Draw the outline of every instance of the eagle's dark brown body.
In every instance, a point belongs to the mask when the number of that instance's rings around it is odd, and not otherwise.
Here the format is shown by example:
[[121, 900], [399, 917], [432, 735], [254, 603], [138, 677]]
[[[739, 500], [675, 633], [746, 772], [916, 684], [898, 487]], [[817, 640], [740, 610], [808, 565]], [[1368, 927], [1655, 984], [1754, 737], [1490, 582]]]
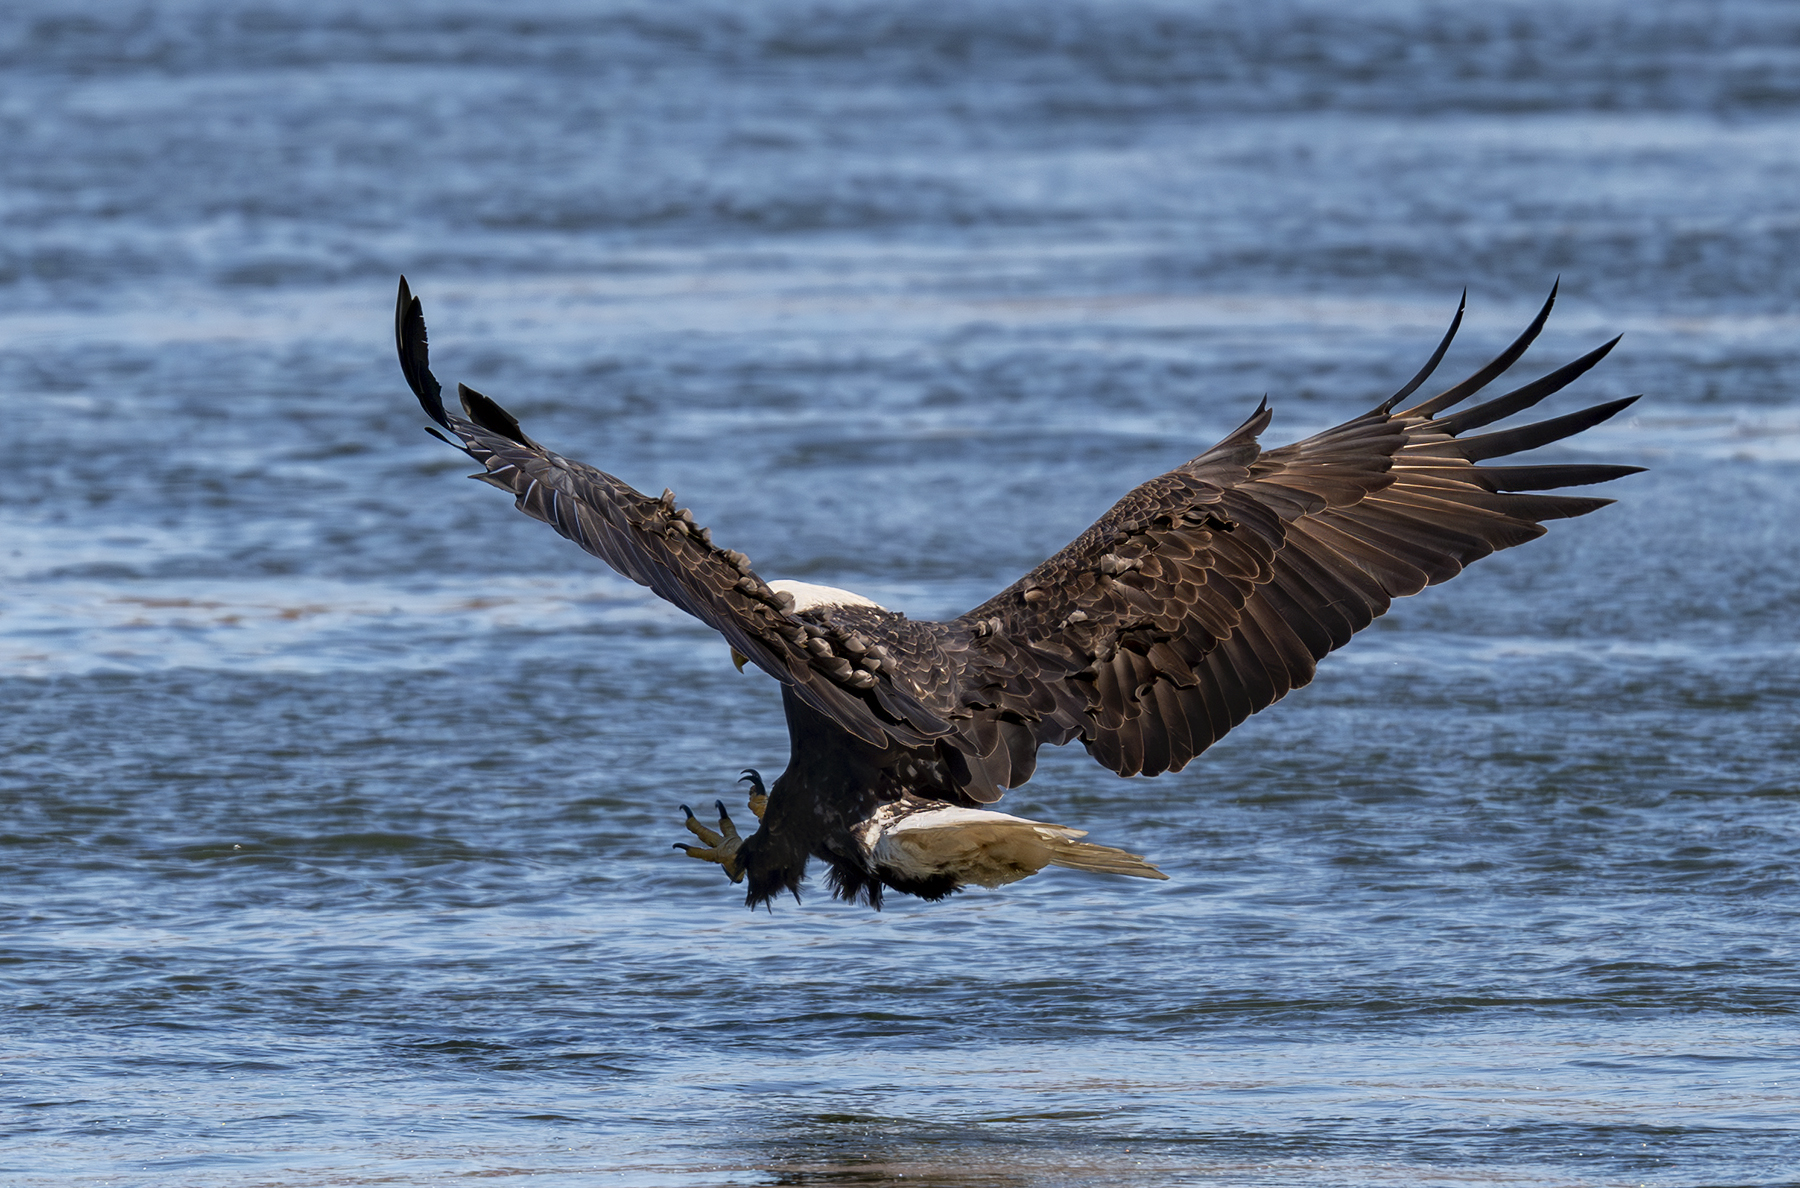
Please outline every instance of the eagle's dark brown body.
[[[833, 892], [846, 899], [861, 898], [879, 907], [884, 882], [870, 870], [852, 832], [879, 807], [913, 796], [966, 805], [969, 801], [944, 778], [943, 765], [932, 749], [876, 748], [848, 734], [784, 689], [783, 701], [791, 742], [789, 765], [773, 785], [760, 827], [738, 850], [751, 904], [761, 903], [785, 890], [797, 895], [810, 856], [826, 860]], [[957, 889], [953, 876], [930, 879], [889, 878], [893, 889], [937, 900]]]
[[478, 477], [514, 494], [519, 508], [721, 632], [735, 652], [781, 681], [793, 753], [769, 793], [760, 829], [718, 860], [747, 880], [750, 904], [799, 887], [809, 857], [826, 860], [835, 892], [879, 906], [883, 886], [935, 900], [970, 881], [994, 886], [1050, 864], [1162, 877], [1135, 856], [1073, 840], [1079, 833], [984, 809], [1031, 776], [1038, 747], [1080, 740], [1100, 763], [1123, 776], [1178, 770], [1246, 717], [1312, 679], [1316, 663], [1402, 597], [1454, 576], [1471, 561], [1543, 534], [1542, 521], [1583, 515], [1612, 501], [1540, 492], [1612, 480], [1639, 468], [1598, 464], [1485, 466], [1479, 463], [1560, 440], [1617, 414], [1631, 398], [1503, 431], [1465, 435], [1536, 404], [1594, 366], [1618, 340], [1501, 397], [1451, 412], [1516, 362], [1543, 325], [1556, 294], [1516, 343], [1471, 377], [1408, 409], [1394, 411], [1435, 369], [1460, 322], [1462, 310], [1425, 368], [1397, 395], [1364, 415], [1293, 445], [1264, 451], [1256, 439], [1271, 417], [1266, 405], [1216, 447], [1131, 491], [1073, 543], [981, 606], [950, 622], [916, 622], [840, 591], [804, 605], [762, 580], [742, 554], [719, 549], [669, 493], [649, 498], [602, 471], [559, 457], [526, 438], [513, 418], [481, 394], [460, 388], [465, 418], [447, 414], [429, 369], [422, 312], [402, 280], [396, 330], [403, 370], [425, 409], [484, 470]]

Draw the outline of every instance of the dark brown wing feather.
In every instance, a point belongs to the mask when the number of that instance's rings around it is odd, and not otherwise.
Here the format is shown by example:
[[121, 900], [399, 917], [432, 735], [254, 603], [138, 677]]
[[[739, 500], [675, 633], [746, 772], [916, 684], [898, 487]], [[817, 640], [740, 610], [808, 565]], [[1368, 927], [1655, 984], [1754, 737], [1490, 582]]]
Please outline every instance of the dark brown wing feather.
[[554, 454], [524, 436], [514, 418], [486, 396], [458, 385], [466, 418], [445, 412], [440, 385], [429, 369], [426, 333], [420, 305], [401, 279], [396, 320], [397, 345], [405, 376], [429, 417], [460, 440], [462, 450], [484, 467], [476, 477], [514, 495], [518, 507], [630, 578], [719, 631], [737, 651], [788, 686], [812, 708], [871, 745], [925, 746], [955, 730], [904, 690], [876, 677], [882, 661], [852, 650], [842, 635], [792, 615], [793, 598], [768, 588], [743, 554], [714, 547], [710, 535], [666, 490], [660, 498], [647, 497], [610, 474]]
[[[1400, 413], [1391, 409], [1426, 379], [1460, 323], [1462, 309], [1427, 367], [1393, 398], [1369, 413], [1293, 445], [1264, 452], [1255, 440], [1270, 418], [1265, 406], [1211, 451], [1133, 491], [1069, 546], [961, 621], [988, 625], [991, 650], [1022, 649], [1057, 662], [1039, 665], [1060, 686], [1055, 713], [1034, 713], [1023, 700], [1042, 693], [992, 679], [979, 650], [962, 674], [964, 712], [1019, 720], [1040, 744], [1082, 739], [1100, 762], [1123, 776], [1177, 770], [1246, 717], [1311, 680], [1318, 661], [1387, 610], [1392, 600], [1449, 578], [1483, 555], [1541, 536], [1543, 520], [1587, 514], [1612, 500], [1539, 494], [1542, 490], [1607, 481], [1642, 468], [1604, 465], [1478, 466], [1474, 463], [1563, 439], [1614, 415], [1633, 402], [1625, 399], [1519, 428], [1462, 439], [1458, 434], [1531, 407], [1593, 367], [1618, 340], [1499, 398], [1454, 414], [1447, 411], [1482, 389], [1520, 357], [1542, 327], [1556, 296], [1554, 290], [1531, 326], [1497, 358], [1446, 392]], [[1016, 744], [987, 762], [1002, 787], [1018, 782], [1023, 748]]]

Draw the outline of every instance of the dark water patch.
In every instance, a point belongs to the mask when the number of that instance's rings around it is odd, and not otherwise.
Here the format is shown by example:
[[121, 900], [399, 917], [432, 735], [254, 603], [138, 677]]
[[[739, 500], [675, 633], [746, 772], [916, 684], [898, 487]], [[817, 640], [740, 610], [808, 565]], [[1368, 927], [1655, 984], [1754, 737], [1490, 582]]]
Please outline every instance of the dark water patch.
[[[233, 11], [201, 5], [60, 17], [27, 5], [15, 12], [0, 43], [25, 68], [82, 74], [103, 69], [181, 74], [211, 68], [302, 70], [350, 63], [530, 72], [642, 84], [659, 73], [706, 67], [725, 75], [773, 72], [879, 81], [899, 94], [958, 93], [976, 75], [1004, 95], [1008, 88], [1066, 91], [1075, 79], [1110, 88], [1099, 102], [1066, 103], [1030, 113], [1032, 125], [1086, 115], [1144, 116], [1186, 99], [1242, 107], [1246, 90], [1281, 108], [1420, 106], [1424, 95], [1456, 94], [1465, 104], [1505, 111], [1574, 106], [1612, 109], [1791, 106], [1800, 96], [1783, 84], [1783, 67], [1800, 35], [1777, 4], [1669, 5], [1627, 22], [1612, 5], [1518, 5], [1492, 10], [1416, 10], [1400, 5], [1375, 5], [1353, 11], [1315, 5], [1281, 5], [1251, 17], [1226, 5], [1000, 5], [974, 13], [952, 5], [924, 2], [899, 5], [698, 6], [673, 13], [652, 6], [622, 5], [595, 12], [550, 3], [501, 15], [462, 5], [406, 5], [383, 21], [360, 10], [328, 6], [301, 19], [276, 7]], [[835, 131], [773, 121], [738, 135], [769, 147], [815, 147]]]

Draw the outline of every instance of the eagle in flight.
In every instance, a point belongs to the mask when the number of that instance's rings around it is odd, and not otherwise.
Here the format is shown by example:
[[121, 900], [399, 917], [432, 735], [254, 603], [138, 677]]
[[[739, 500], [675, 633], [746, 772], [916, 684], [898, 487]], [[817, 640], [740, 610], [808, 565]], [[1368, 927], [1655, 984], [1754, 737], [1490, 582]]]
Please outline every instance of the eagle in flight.
[[810, 857], [823, 860], [835, 895], [879, 909], [885, 888], [936, 901], [968, 885], [1001, 886], [1051, 866], [1160, 879], [1167, 877], [1140, 856], [1079, 840], [1084, 831], [1007, 815], [988, 807], [1032, 776], [1039, 747], [1079, 740], [1099, 763], [1122, 777], [1178, 771], [1244, 719], [1312, 680], [1317, 663], [1400, 598], [1457, 575], [1469, 562], [1544, 534], [1542, 521], [1588, 514], [1613, 500], [1541, 492], [1614, 480], [1643, 468], [1601, 464], [1481, 465], [1566, 438], [1620, 413], [1636, 396], [1496, 432], [1466, 434], [1538, 404], [1601, 361], [1618, 339], [1502, 396], [1452, 412], [1508, 369], [1542, 330], [1556, 290], [1518, 340], [1464, 381], [1397, 412], [1440, 363], [1464, 315], [1462, 306], [1427, 363], [1399, 392], [1363, 415], [1289, 446], [1265, 450], [1257, 440], [1272, 418], [1266, 401], [1217, 446], [1132, 490], [1068, 546], [981, 605], [948, 622], [919, 622], [844, 589], [762, 578], [743, 553], [719, 547], [667, 489], [657, 498], [535, 443], [495, 401], [459, 384], [462, 417], [447, 412], [430, 368], [421, 306], [402, 277], [395, 323], [400, 366], [426, 413], [483, 470], [474, 476], [515, 496], [516, 507], [724, 635], [739, 666], [750, 662], [779, 681], [792, 746], [787, 769], [770, 785], [746, 769], [757, 831], [741, 838], [721, 801], [716, 831], [682, 808], [700, 845], [676, 844], [690, 856], [720, 864], [752, 907], [799, 888]]

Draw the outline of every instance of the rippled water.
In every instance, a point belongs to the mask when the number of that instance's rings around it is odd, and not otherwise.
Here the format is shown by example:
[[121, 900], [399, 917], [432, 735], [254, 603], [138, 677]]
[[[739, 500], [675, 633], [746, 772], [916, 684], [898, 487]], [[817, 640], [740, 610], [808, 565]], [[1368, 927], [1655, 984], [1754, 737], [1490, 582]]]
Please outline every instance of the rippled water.
[[[1800, 215], [1800, 10], [1784, 4], [1041, 3], [479, 4], [12, 0], [0, 13], [0, 383], [8, 445], [0, 539], [0, 1179], [9, 1184], [889, 1184], [1771, 1184], [1800, 1182], [1800, 736]], [[673, 855], [681, 804], [729, 794], [740, 767], [781, 768], [787, 744], [772, 683], [733, 672], [721, 641], [520, 516], [419, 429], [387, 340], [401, 270], [424, 296], [438, 370], [505, 400], [539, 438], [654, 491], [666, 484], [765, 574], [844, 584], [923, 618], [966, 610], [1073, 536], [1127, 486], [1199, 451], [1270, 394], [1278, 443], [1358, 412], [1413, 371], [1468, 285], [1465, 370], [1511, 336], [1560, 273], [1564, 298], [1529, 367], [1547, 368], [1623, 330], [1625, 344], [1555, 407], [1645, 391], [1630, 419], [1589, 432], [1557, 455], [1646, 464], [1611, 507], [1398, 607], [1301, 690], [1176, 776], [1124, 782], [1063, 751], [1006, 804], [1148, 854], [1174, 877], [1164, 885], [1060, 873], [930, 906], [896, 897], [880, 915], [812, 895], [753, 916], [719, 874]]]

